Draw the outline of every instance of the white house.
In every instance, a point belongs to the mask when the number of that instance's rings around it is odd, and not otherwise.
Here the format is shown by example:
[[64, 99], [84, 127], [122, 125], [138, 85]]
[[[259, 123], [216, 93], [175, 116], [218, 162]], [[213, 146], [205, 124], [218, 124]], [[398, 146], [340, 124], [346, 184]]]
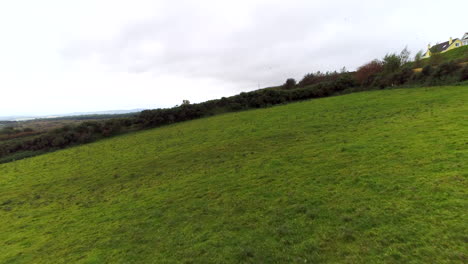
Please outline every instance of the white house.
[[462, 41], [463, 45], [468, 45], [468, 32], [466, 33], [465, 33], [461, 40]]

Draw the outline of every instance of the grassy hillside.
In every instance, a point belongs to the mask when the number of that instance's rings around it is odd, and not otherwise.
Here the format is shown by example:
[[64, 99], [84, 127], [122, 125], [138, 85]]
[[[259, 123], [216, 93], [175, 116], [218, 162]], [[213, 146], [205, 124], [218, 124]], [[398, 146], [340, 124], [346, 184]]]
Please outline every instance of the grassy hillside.
[[0, 165], [0, 263], [317, 263], [468, 263], [467, 178], [468, 86], [373, 91], [313, 100], [265, 109], [221, 115], [127, 135], [15, 162]]
[[444, 61], [459, 60], [464, 61], [468, 61], [468, 46], [463, 46], [446, 52], [441, 54], [442, 58], [443, 56]]
[[[440, 54], [440, 59], [439, 63], [442, 63], [451, 61], [464, 62], [468, 62], [468, 46], [461, 46], [463, 47], [456, 48]], [[421, 65], [422, 67], [430, 64], [431, 63], [430, 58], [426, 58], [426, 59], [421, 60]]]

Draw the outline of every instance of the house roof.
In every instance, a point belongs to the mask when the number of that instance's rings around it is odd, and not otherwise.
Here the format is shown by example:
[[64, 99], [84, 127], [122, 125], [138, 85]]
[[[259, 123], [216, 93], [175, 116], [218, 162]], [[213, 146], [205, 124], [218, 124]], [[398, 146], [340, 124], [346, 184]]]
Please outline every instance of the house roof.
[[[446, 50], [450, 45], [449, 46], [449, 41], [448, 41], [432, 46], [430, 49], [431, 52], [441, 52]], [[452, 43], [456, 41], [457, 40], [459, 39], [457, 38], [458, 39], [453, 39]]]
[[465, 33], [462, 39], [464, 39], [462, 40], [468, 39], [468, 32], [466, 33]]

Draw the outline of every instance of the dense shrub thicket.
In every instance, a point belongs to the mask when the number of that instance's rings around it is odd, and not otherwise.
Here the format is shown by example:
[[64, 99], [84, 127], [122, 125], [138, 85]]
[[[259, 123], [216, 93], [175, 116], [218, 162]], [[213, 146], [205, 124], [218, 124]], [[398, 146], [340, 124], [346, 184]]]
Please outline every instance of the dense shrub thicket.
[[405, 49], [399, 54], [388, 54], [381, 60], [374, 60], [359, 67], [356, 72], [348, 72], [344, 69], [340, 72], [323, 73], [319, 72], [306, 74], [298, 83], [292, 78], [288, 79], [282, 86], [241, 93], [235, 96], [195, 104], [191, 104], [186, 99], [181, 106], [165, 109], [146, 110], [137, 115], [123, 118], [110, 119], [105, 121], [87, 121], [75, 126], [67, 126], [33, 137], [8, 141], [0, 143], [0, 163], [22, 157], [21, 152], [26, 154], [22, 156], [31, 156], [31, 153], [37, 153], [64, 148], [69, 146], [87, 143], [103, 138], [130, 131], [140, 130], [213, 115], [226, 112], [230, 112], [264, 107], [307, 99], [325, 97], [345, 92], [375, 89], [406, 85], [416, 86], [449, 84], [468, 80], [468, 65], [463, 66], [454, 62], [443, 63], [437, 66], [427, 65], [419, 72], [413, 71], [411, 67], [412, 63], [408, 61], [409, 52]]

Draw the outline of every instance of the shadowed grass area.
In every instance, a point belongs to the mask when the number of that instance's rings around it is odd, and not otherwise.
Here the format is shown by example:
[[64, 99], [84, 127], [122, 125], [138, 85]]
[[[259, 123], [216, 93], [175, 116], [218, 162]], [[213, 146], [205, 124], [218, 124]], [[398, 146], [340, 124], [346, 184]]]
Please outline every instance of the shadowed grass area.
[[15, 162], [0, 165], [0, 263], [462, 263], [468, 261], [467, 180], [468, 86], [373, 91], [313, 100], [265, 109], [221, 115], [127, 135]]

